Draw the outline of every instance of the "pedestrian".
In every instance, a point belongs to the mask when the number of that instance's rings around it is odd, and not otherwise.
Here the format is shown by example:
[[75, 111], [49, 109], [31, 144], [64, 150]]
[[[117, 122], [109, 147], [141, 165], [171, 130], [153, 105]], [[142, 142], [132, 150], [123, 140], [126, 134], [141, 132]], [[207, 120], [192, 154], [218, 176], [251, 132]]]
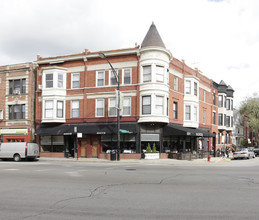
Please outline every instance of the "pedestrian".
[[228, 159], [229, 157], [229, 149], [230, 151], [229, 147], [226, 147], [226, 153]]
[[225, 150], [223, 146], [221, 149], [221, 155], [224, 159], [225, 155]]

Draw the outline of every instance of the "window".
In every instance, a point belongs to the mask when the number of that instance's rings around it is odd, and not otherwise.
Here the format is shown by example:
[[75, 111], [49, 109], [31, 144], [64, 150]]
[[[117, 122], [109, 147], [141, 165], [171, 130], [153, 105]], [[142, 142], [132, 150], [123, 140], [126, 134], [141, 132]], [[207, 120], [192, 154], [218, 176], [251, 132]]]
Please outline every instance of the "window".
[[174, 90], [177, 91], [178, 91], [178, 77], [176, 76], [174, 76]]
[[49, 74], [46, 74], [46, 78], [45, 82], [46, 84], [46, 88], [53, 88], [53, 73]]
[[63, 118], [63, 101], [57, 101], [57, 118]]
[[53, 118], [53, 100], [46, 100], [45, 103], [45, 118]]
[[159, 82], [164, 82], [164, 67], [162, 66], [156, 66], [156, 81]]
[[186, 105], [185, 108], [185, 120], [191, 120], [191, 106], [190, 105]]
[[216, 95], [214, 91], [213, 96], [213, 105], [216, 105]]
[[223, 107], [223, 96], [221, 95], [219, 95], [218, 100], [218, 107]]
[[150, 82], [151, 80], [151, 65], [147, 66], [143, 66], [143, 82]]
[[26, 79], [18, 79], [14, 80], [9, 80], [9, 94], [22, 94], [26, 93]]
[[160, 96], [156, 96], [156, 103], [155, 108], [156, 114], [163, 115], [164, 113], [163, 109], [164, 101], [163, 102], [164, 97]]
[[224, 126], [226, 126], [226, 114], [224, 114]]
[[206, 124], [206, 110], [204, 110], [203, 113], [203, 124]]
[[207, 91], [203, 90], [203, 101], [206, 102], [206, 92]]
[[231, 109], [230, 103], [230, 99], [226, 99], [226, 109], [229, 110]]
[[233, 110], [233, 100], [231, 100], [231, 110]]
[[109, 101], [109, 116], [116, 116], [117, 115], [116, 102], [116, 98], [110, 98]]
[[118, 74], [118, 70], [114, 70], [117, 72], [115, 73], [114, 74], [113, 70], [110, 70], [110, 85], [117, 85], [118, 84], [117, 81], [117, 75], [116, 74]]
[[194, 120], [193, 118], [194, 121], [198, 121], [198, 110], [197, 106], [194, 106]]
[[19, 104], [15, 105], [9, 105], [9, 120], [18, 119], [25, 119], [25, 104]]
[[198, 87], [196, 82], [194, 82], [194, 95], [197, 96], [198, 94], [198, 88], [196, 87]]
[[3, 111], [4, 110], [0, 109], [0, 120], [3, 120]]
[[178, 119], [178, 103], [177, 102], [173, 102], [173, 117], [174, 119]]
[[230, 127], [230, 116], [226, 116], [226, 127]]
[[97, 86], [104, 86], [105, 84], [105, 71], [97, 71], [96, 76], [97, 74]]
[[142, 99], [142, 114], [151, 114], [151, 96], [143, 96]]
[[123, 84], [128, 85], [126, 84], [131, 84], [131, 69], [129, 68], [127, 69], [123, 69]]
[[63, 74], [59, 73], [58, 76], [58, 88], [63, 88]]
[[71, 117], [74, 118], [78, 118], [79, 116], [79, 100], [72, 100], [71, 109]]
[[191, 94], [191, 81], [190, 80], [186, 80], [185, 83], [185, 93], [187, 94]]
[[72, 86], [70, 87], [75, 88], [79, 88], [80, 86], [80, 74], [78, 73], [73, 73], [72, 76]]
[[104, 99], [97, 99], [96, 102], [96, 116], [99, 117], [104, 117]]
[[213, 112], [213, 124], [216, 125], [216, 112]]
[[131, 115], [131, 97], [124, 97], [123, 100], [123, 115]]

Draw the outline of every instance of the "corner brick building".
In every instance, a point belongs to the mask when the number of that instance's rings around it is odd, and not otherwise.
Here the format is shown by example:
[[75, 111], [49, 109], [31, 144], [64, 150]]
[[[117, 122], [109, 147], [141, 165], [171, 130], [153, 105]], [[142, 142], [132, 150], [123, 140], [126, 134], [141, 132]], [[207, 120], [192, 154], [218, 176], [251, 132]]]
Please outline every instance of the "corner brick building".
[[[215, 152], [217, 147], [231, 145], [232, 124], [222, 126], [218, 130], [218, 119], [219, 113], [231, 117], [222, 119], [231, 121], [233, 105], [233, 91], [232, 87], [222, 88], [222, 83], [218, 84], [207, 78], [197, 69], [193, 69], [186, 65], [184, 61], [177, 60], [165, 46], [154, 24], [152, 24], [140, 47], [106, 51], [91, 52], [86, 49], [84, 53], [53, 57], [37, 57], [35, 103], [35, 121], [37, 142], [40, 146], [41, 156], [66, 157], [72, 156], [85, 157], [110, 158], [109, 150], [117, 148], [117, 127], [116, 92], [117, 86], [116, 79], [107, 61], [99, 57], [99, 52], [103, 52], [119, 75], [120, 81], [120, 88], [122, 99], [120, 113], [120, 128], [126, 132], [121, 133], [120, 140], [121, 159], [131, 158], [140, 160], [142, 152], [146, 150], [148, 145], [155, 146], [160, 153], [160, 158], [170, 157], [183, 159], [195, 155]], [[230, 97], [230, 109], [219, 111], [218, 102], [219, 93], [224, 98]], [[222, 136], [227, 137], [228, 142], [222, 142]]]

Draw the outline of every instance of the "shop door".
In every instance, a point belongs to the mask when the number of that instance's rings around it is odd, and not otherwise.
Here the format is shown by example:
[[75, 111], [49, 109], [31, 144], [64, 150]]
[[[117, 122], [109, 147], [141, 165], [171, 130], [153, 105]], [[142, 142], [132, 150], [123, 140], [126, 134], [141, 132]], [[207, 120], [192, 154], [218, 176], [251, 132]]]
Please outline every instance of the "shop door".
[[98, 141], [93, 141], [92, 150], [92, 157], [97, 158], [98, 156]]
[[87, 142], [85, 141], [81, 141], [81, 157], [86, 157], [86, 148]]

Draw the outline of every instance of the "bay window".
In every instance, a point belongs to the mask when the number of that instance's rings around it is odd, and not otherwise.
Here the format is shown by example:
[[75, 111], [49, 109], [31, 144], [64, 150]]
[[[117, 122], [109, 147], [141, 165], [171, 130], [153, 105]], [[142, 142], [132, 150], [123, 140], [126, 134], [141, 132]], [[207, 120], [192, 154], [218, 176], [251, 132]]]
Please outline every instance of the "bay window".
[[191, 120], [191, 106], [190, 105], [186, 105], [185, 108], [185, 120]]
[[53, 100], [46, 100], [45, 103], [45, 118], [53, 118]]
[[161, 115], [165, 114], [164, 113], [163, 108], [164, 110], [164, 99], [163, 101], [164, 97], [162, 96], [156, 96], [156, 100], [155, 104], [156, 102], [155, 106], [156, 114]]
[[151, 114], [151, 96], [143, 96], [142, 99], [142, 114]]
[[143, 82], [150, 82], [151, 80], [151, 65], [147, 65], [149, 66], [143, 66]]

